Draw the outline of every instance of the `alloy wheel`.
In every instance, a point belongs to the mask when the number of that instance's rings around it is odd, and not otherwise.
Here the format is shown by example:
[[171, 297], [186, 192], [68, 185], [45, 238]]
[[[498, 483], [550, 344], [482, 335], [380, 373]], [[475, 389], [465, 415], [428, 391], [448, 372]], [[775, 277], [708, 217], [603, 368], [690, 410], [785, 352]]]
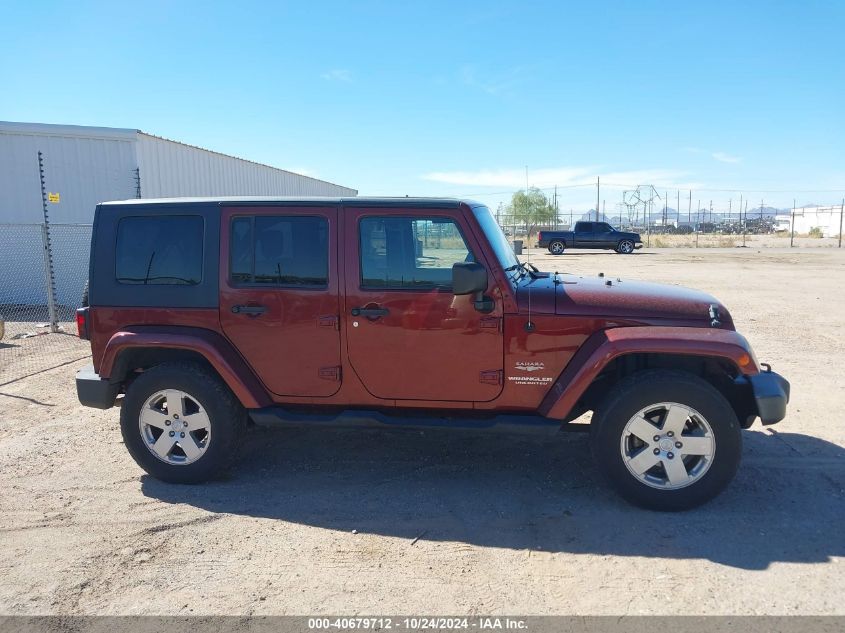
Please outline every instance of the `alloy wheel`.
[[139, 429], [145, 446], [159, 460], [172, 465], [185, 465], [195, 462], [203, 456], [207, 450], [211, 439], [211, 425], [209, 417], [205, 409], [197, 399], [184, 391], [169, 389], [156, 392], [147, 399], [141, 409], [139, 416]]
[[685, 405], [671, 402], [662, 402], [645, 407], [630, 418], [623, 430], [620, 446], [623, 461], [629, 472], [641, 482], [653, 488], [672, 490], [689, 486], [702, 478], [713, 463], [716, 448], [714, 435], [711, 426], [699, 412]]

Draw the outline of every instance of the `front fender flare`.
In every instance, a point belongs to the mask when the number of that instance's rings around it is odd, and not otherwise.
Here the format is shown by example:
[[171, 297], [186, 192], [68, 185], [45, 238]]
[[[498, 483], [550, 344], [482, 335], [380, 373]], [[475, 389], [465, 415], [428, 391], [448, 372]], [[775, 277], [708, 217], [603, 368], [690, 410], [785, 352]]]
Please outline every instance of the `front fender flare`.
[[554, 419], [565, 419], [592, 382], [609, 363], [620, 356], [636, 353], [656, 353], [719, 358], [731, 362], [743, 376], [752, 376], [761, 372], [758, 363], [746, 339], [735, 331], [712, 328], [645, 326], [613, 328], [597, 332], [588, 338], [564, 369], [540, 404], [539, 414]]
[[102, 378], [109, 378], [121, 353], [132, 348], [159, 348], [185, 350], [200, 354], [215, 370], [245, 408], [259, 408], [271, 405], [271, 400], [260, 382], [243, 360], [223, 336], [210, 330], [188, 327], [176, 327], [168, 328], [136, 326], [127, 328], [113, 334], [106, 345], [99, 367], [99, 373]]

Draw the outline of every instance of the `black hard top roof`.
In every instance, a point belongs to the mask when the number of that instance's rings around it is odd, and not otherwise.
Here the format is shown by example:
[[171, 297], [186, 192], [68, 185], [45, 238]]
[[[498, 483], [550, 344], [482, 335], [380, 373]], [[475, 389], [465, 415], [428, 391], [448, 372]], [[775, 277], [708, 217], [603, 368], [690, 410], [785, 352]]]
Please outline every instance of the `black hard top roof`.
[[175, 206], [215, 205], [222, 206], [313, 206], [342, 205], [346, 207], [417, 207], [457, 208], [461, 203], [471, 206], [478, 206], [482, 204], [474, 201], [451, 198], [401, 197], [310, 197], [237, 196], [233, 197], [194, 197], [147, 199], [134, 199], [103, 202], [99, 206], [156, 206], [160, 205]]

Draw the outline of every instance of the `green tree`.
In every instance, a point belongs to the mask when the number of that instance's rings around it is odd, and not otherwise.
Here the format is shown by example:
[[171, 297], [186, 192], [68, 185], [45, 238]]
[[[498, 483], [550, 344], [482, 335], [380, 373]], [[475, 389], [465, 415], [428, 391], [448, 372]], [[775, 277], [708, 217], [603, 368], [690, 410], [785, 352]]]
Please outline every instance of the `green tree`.
[[513, 219], [514, 223], [521, 223], [525, 228], [526, 234], [530, 238], [538, 225], [553, 224], [556, 218], [556, 211], [547, 198], [539, 189], [533, 187], [526, 190], [521, 190], [514, 193], [511, 201], [506, 210]]

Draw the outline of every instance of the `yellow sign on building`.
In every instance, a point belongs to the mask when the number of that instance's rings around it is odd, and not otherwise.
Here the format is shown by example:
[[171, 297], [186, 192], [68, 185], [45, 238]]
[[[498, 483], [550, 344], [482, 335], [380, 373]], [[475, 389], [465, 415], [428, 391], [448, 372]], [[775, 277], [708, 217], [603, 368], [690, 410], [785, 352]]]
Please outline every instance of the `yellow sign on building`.
[[60, 201], [60, 194], [58, 193], [48, 193], [48, 201], [51, 203], [59, 203]]

